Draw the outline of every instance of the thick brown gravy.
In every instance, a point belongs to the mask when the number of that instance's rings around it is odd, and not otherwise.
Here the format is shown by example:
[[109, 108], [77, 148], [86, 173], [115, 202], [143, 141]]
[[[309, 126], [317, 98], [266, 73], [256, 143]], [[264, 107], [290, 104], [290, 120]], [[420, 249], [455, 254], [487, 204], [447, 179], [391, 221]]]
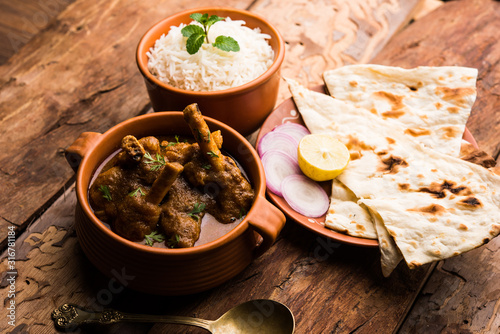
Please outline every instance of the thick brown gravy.
[[[221, 223], [212, 215], [208, 213], [205, 213], [201, 221], [201, 229], [199, 237], [193, 246], [199, 246], [208, 243], [217, 239], [228, 233], [236, 227], [244, 218], [244, 216], [229, 223]], [[123, 150], [119, 149], [114, 152], [106, 159], [105, 159], [95, 171], [89, 187], [90, 188], [99, 174], [107, 165], [111, 163], [114, 157]], [[154, 242], [151, 247], [160, 248], [168, 248], [165, 242]], [[184, 138], [180, 139], [172, 137], [158, 137], [160, 141], [165, 140], [169, 141], [178, 140], [187, 140]], [[234, 161], [237, 165], [244, 177], [248, 180], [247, 175], [240, 164], [233, 158]], [[146, 244], [145, 238], [143, 241], [134, 241], [139, 244]], [[104, 221], [103, 224], [112, 230], [111, 226]], [[224, 152], [224, 155], [229, 156], [228, 152]]]

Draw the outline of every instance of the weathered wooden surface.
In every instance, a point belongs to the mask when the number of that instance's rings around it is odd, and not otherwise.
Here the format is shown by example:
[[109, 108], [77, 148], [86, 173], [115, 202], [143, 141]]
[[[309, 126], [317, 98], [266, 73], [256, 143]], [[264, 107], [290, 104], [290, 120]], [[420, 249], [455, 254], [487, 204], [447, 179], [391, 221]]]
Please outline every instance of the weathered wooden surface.
[[[285, 63], [282, 70], [282, 76], [298, 79], [305, 86], [323, 83], [321, 75], [325, 70], [335, 68], [346, 64], [365, 63], [376, 54], [399, 29], [411, 20], [415, 13], [422, 9], [418, 0], [398, 1], [392, 0], [316, 1], [291, 0], [287, 1], [258, 1], [252, 5], [251, 10], [270, 19], [282, 33], [287, 45]], [[291, 96], [286, 85], [282, 85], [280, 91], [280, 100]], [[267, 13], [280, 13], [271, 16]]]
[[0, 64], [2, 64], [29, 42], [29, 40], [43, 29], [49, 25], [52, 19], [65, 9], [67, 5], [75, 0], [47, 0], [43, 1], [25, 0], [18, 0], [14, 1], [4, 0], [0, 0], [0, 46]]
[[[149, 110], [145, 89], [135, 66], [133, 56], [135, 45], [141, 34], [156, 19], [185, 8], [203, 5], [204, 1], [163, 2], [122, 0], [113, 2], [76, 0], [0, 69], [0, 130], [4, 137], [13, 136], [21, 140], [0, 154], [0, 235], [5, 242], [7, 226], [15, 224], [28, 230], [16, 234], [16, 328], [9, 327], [2, 312], [0, 332], [55, 333], [49, 316], [52, 309], [67, 301], [98, 309], [109, 306], [125, 311], [164, 314], [177, 314], [214, 319], [236, 304], [251, 298], [274, 298], [290, 306], [297, 320], [297, 333], [354, 333], [394, 332], [401, 326], [402, 333], [467, 332], [497, 333], [499, 324], [498, 259], [499, 239], [479, 249], [439, 264], [414, 305], [414, 300], [434, 265], [410, 272], [402, 265], [389, 280], [380, 275], [378, 250], [334, 244], [290, 222], [272, 249], [235, 278], [219, 288], [198, 295], [172, 298], [145, 295], [128, 290], [104, 277], [93, 268], [82, 253], [73, 230], [74, 191], [71, 178], [72, 172], [60, 153], [83, 131], [103, 131], [124, 119]], [[219, 3], [251, 10], [269, 18], [282, 32], [287, 42], [287, 53], [282, 74], [310, 84], [321, 83], [321, 71], [348, 63], [367, 62], [378, 52], [375, 62], [405, 65], [425, 59], [437, 61], [436, 54], [443, 53], [448, 61], [455, 61], [468, 46], [447, 45], [427, 32], [434, 20], [442, 19], [439, 25], [450, 24], [437, 35], [453, 37], [452, 30], [463, 36], [454, 38], [455, 43], [470, 42], [470, 34], [478, 38], [493, 33], [487, 26], [492, 24], [498, 32], [498, 18], [489, 16], [498, 12], [498, 4], [491, 1], [456, 1], [445, 4], [429, 17], [416, 10], [418, 1], [370, 0], [317, 2], [305, 1], [227, 1]], [[479, 53], [466, 52], [487, 75], [483, 75], [475, 109], [476, 121], [468, 124], [483, 148], [494, 154], [495, 141], [479, 135], [489, 127], [491, 119], [498, 120], [493, 108], [483, 108], [487, 102], [498, 103], [498, 79], [493, 70], [498, 63], [493, 42], [483, 52], [487, 63], [481, 64]], [[206, 333], [198, 329], [169, 325], [126, 324], [100, 329], [87, 327], [82, 333]], [[7, 256], [4, 251], [0, 265], [0, 290], [5, 297], [10, 287]], [[453, 14], [445, 19], [443, 10], [452, 10], [466, 5], [473, 7], [462, 12], [464, 22], [472, 22], [473, 27], [464, 27]], [[385, 49], [381, 48], [395, 31], [401, 28], [415, 11], [421, 19], [395, 37]], [[488, 8], [488, 12], [473, 12], [481, 5]], [[286, 90], [281, 90], [280, 101], [290, 95]], [[418, 37], [417, 46], [407, 42]], [[479, 17], [488, 23], [480, 26]]]
[[[419, 20], [398, 35], [372, 60], [376, 63], [398, 65], [405, 67], [412, 67], [420, 65], [458, 65], [478, 68], [479, 72], [477, 99], [473, 107], [471, 116], [467, 124], [482, 149], [500, 161], [500, 46], [497, 42], [500, 29], [500, 2], [488, 0], [451, 1]], [[449, 259], [440, 263], [420, 295], [411, 313], [401, 329], [401, 333], [500, 333], [500, 239], [496, 238], [485, 246], [455, 258]]]

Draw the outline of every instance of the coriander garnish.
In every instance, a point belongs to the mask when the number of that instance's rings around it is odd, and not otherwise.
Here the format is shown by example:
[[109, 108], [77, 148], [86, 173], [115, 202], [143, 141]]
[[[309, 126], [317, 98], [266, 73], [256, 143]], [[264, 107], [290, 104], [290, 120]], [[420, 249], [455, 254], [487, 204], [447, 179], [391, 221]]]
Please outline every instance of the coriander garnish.
[[169, 142], [167, 146], [168, 147], [175, 145], [178, 143], [180, 143], [179, 138], [179, 137], [180, 136], [176, 135], [173, 137], [175, 138], [175, 142]]
[[110, 191], [108, 186], [104, 185], [100, 185], [98, 189], [100, 191], [103, 193], [103, 197], [109, 201], [112, 201], [112, 199]]
[[180, 238], [178, 234], [174, 234], [168, 241], [167, 239], [167, 246], [170, 248], [175, 248], [179, 242], [180, 240]]
[[156, 154], [156, 159], [152, 157], [150, 153], [148, 152], [146, 152], [144, 156], [144, 157], [148, 160], [144, 162], [147, 164], [154, 164], [151, 166], [151, 170], [154, 171], [155, 171], [161, 168], [161, 166], [165, 165], [166, 164], [165, 159], [161, 154], [157, 153]]
[[240, 208], [239, 217], [239, 219], [243, 218], [243, 215], [244, 217], [247, 213], [248, 212], [244, 209], [246, 208]]
[[200, 142], [203, 138], [202, 139], [202, 134], [200, 130], [196, 128], [195, 131], [197, 135], [199, 141], [200, 139]]
[[134, 197], [135, 196], [139, 193], [140, 193], [140, 195], [144, 196], [145, 194], [141, 188], [140, 187], [135, 190], [129, 193], [128, 196]]
[[[203, 14], [199, 13], [190, 14], [190, 18], [196, 21], [202, 25], [202, 27], [192, 24], [185, 26], [180, 32], [187, 38], [186, 45], [187, 50], [190, 55], [197, 53], [206, 39], [206, 43], [210, 43], [208, 37], [208, 32], [211, 26], [215, 23], [225, 19], [216, 15], [212, 15], [209, 17], [207, 13]], [[212, 45], [224, 51], [239, 51], [240, 49], [238, 42], [231, 37], [222, 35], [217, 37], [215, 41]]]
[[207, 152], [207, 156], [208, 155], [211, 157], [219, 157], [215, 152], [211, 151]]
[[145, 235], [145, 237], [146, 245], [153, 246], [154, 242], [161, 242], [165, 240], [165, 236], [164, 235], [157, 232], [158, 231], [154, 231], [148, 235]]
[[195, 203], [193, 209], [187, 214], [196, 220], [200, 220], [198, 219], [200, 218], [198, 214], [202, 212], [205, 208], [206, 205], [203, 203]]

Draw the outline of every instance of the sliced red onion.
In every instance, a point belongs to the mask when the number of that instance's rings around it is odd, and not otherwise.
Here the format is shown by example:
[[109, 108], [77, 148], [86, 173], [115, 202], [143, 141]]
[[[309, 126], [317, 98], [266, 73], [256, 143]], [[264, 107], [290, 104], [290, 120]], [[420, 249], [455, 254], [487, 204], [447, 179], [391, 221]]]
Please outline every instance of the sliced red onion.
[[298, 142], [306, 135], [310, 134], [310, 131], [304, 126], [300, 124], [296, 123], [284, 123], [282, 124], [277, 126], [272, 130], [275, 132], [282, 132], [291, 135]]
[[277, 150], [268, 150], [261, 158], [266, 177], [266, 184], [269, 190], [281, 197], [283, 197], [281, 189], [282, 181], [288, 176], [302, 173], [297, 161], [281, 151]]
[[286, 133], [272, 131], [265, 134], [261, 139], [258, 144], [257, 148], [258, 152], [261, 157], [268, 151], [273, 150], [278, 150], [288, 155], [295, 160], [297, 160], [297, 156], [298, 142], [290, 135]]
[[283, 180], [281, 184], [281, 191], [285, 200], [290, 206], [293, 209], [304, 216], [314, 218], [323, 216], [329, 208], [329, 199], [325, 190], [317, 183], [302, 174], [303, 175], [290, 175]]

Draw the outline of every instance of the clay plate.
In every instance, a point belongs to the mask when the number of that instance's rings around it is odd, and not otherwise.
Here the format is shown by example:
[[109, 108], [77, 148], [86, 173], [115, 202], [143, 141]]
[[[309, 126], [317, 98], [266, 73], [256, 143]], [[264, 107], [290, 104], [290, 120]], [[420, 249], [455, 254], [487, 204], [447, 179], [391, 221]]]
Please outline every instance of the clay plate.
[[[286, 216], [294, 220], [299, 224], [321, 236], [333, 239], [338, 242], [359, 246], [368, 247], [378, 247], [378, 241], [373, 239], [369, 239], [351, 236], [330, 230], [324, 226], [325, 216], [317, 218], [311, 218], [300, 214], [291, 208], [283, 198], [276, 195], [267, 189], [266, 193], [272, 202], [280, 209], [284, 212]], [[296, 123], [304, 125], [302, 118], [295, 105], [293, 98], [289, 98], [282, 103], [271, 113], [263, 124], [259, 132], [256, 143], [258, 143], [262, 137], [276, 126], [287, 122]], [[478, 146], [475, 140], [469, 130], [466, 127], [463, 138], [477, 148]], [[319, 183], [326, 191], [329, 196], [331, 192], [331, 183], [327, 181]], [[311, 88], [312, 90], [325, 93], [325, 85], [320, 85]]]

